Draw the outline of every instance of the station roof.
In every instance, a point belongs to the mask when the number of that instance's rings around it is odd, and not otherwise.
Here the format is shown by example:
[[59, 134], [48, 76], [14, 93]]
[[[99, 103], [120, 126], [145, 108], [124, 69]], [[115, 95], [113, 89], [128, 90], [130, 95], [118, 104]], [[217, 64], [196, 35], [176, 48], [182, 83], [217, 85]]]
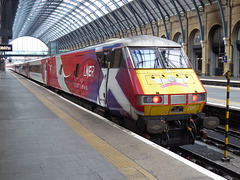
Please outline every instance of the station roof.
[[48, 42], [57, 41], [64, 48], [63, 46], [70, 45], [75, 43], [90, 44], [89, 42], [95, 40], [100, 41], [106, 37], [110, 37], [113, 35], [120, 34], [120, 32], [123, 36], [126, 31], [130, 30], [131, 34], [135, 33], [137, 28], [139, 27], [142, 35], [142, 28], [147, 24], [151, 25], [153, 34], [154, 36], [154, 31], [153, 27], [159, 19], [162, 19], [165, 25], [166, 35], [168, 37], [168, 29], [165, 22], [169, 20], [171, 16], [176, 15], [180, 18], [186, 16], [186, 11], [196, 10], [199, 12], [203, 11], [206, 6], [219, 1], [219, 0], [149, 0], [19, 0], [19, 3], [13, 26], [13, 39], [24, 36], [30, 36], [38, 38], [47, 44]]

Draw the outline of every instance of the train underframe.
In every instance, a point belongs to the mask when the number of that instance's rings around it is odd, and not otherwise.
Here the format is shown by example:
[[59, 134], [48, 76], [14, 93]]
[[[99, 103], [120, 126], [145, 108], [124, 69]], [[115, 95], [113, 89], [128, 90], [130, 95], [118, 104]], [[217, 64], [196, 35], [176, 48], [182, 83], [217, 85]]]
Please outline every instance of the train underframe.
[[199, 136], [205, 137], [206, 135], [204, 128], [204, 121], [208, 121], [207, 123], [211, 124], [215, 126], [217, 125], [216, 119], [206, 119], [206, 118], [204, 113], [199, 113], [195, 115], [178, 115], [156, 116], [150, 116], [140, 117], [136, 124], [139, 131], [154, 142], [163, 146], [170, 147], [183, 145], [190, 144], [194, 144], [196, 137]]

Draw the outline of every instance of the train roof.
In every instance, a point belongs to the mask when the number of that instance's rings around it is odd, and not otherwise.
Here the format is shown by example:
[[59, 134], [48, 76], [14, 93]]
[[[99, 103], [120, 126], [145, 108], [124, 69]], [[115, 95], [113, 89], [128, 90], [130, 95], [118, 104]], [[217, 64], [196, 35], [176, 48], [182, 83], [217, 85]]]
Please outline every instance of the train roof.
[[[119, 46], [138, 47], [142, 47], [140, 46], [147, 47], [151, 46], [160, 47], [181, 47], [181, 45], [173, 41], [167, 39], [154, 36], [146, 35], [142, 35], [138, 36], [134, 36], [121, 39], [114, 41], [108, 43], [111, 44], [122, 44]], [[107, 42], [106, 44], [108, 44]]]
[[[181, 48], [181, 45], [173, 41], [155, 36], [147, 35], [140, 35], [136, 36], [133, 36], [125, 38], [119, 39], [110, 40], [110, 41], [100, 44], [79, 49], [72, 51], [67, 52], [59, 54], [60, 56], [71, 53], [87, 50], [91, 50], [93, 49], [97, 50], [101, 50], [105, 47], [111, 47], [109, 48], [116, 47], [165, 47], [169, 48], [170, 47]], [[27, 61], [30, 62], [38, 61], [40, 59], [34, 59], [34, 60]], [[42, 59], [48, 58], [51, 56], [45, 56], [47, 57], [41, 58]]]

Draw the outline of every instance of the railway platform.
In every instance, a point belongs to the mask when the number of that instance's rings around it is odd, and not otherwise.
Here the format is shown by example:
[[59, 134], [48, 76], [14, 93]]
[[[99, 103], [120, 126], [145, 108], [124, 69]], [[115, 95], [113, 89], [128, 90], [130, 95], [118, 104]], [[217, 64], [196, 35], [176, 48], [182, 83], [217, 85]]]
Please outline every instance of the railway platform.
[[[199, 76], [199, 78], [203, 84], [208, 85], [226, 86], [227, 82], [226, 84], [227, 81], [225, 76]], [[230, 80], [230, 86], [233, 87], [240, 87], [240, 77], [231, 77]]]
[[5, 73], [0, 73], [0, 180], [59, 180], [63, 179], [76, 180], [92, 179], [93, 180], [102, 179], [106, 180], [111, 179], [169, 179], [173, 180], [190, 179], [200, 180], [216, 179], [221, 180], [223, 178], [143, 138], [121, 127], [110, 122], [104, 118], [68, 101], [46, 89], [29, 81], [25, 78], [9, 71]]
[[[222, 108], [225, 108], [226, 106], [226, 98], [227, 84], [227, 80], [225, 76], [199, 76], [199, 78], [207, 91], [207, 105], [214, 106]], [[240, 111], [240, 100], [239, 96], [240, 88], [240, 77], [230, 77], [230, 97], [229, 108], [233, 110]]]
[[[222, 86], [204, 85], [204, 86], [207, 91], [207, 105], [214, 106], [222, 108], [226, 108], [226, 99], [227, 87]], [[232, 110], [240, 111], [240, 97], [239, 99], [240, 88], [234, 87], [230, 87], [230, 88], [229, 108]]]

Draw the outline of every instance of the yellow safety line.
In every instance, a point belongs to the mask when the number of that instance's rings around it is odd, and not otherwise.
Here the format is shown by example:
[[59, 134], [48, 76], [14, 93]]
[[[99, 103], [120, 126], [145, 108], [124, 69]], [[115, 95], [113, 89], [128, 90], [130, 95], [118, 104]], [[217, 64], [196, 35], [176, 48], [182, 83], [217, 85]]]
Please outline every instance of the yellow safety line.
[[85, 127], [82, 125], [76, 120], [56, 106], [48, 100], [44, 96], [37, 92], [31, 87], [21, 80], [15, 76], [18, 81], [20, 82], [28, 89], [43, 103], [53, 112], [69, 126], [80, 136], [89, 144], [94, 148], [107, 159], [115, 166], [119, 169], [120, 172], [130, 179], [147, 179], [156, 180], [156, 178], [148, 172], [133, 161], [120, 152], [100, 138]]

